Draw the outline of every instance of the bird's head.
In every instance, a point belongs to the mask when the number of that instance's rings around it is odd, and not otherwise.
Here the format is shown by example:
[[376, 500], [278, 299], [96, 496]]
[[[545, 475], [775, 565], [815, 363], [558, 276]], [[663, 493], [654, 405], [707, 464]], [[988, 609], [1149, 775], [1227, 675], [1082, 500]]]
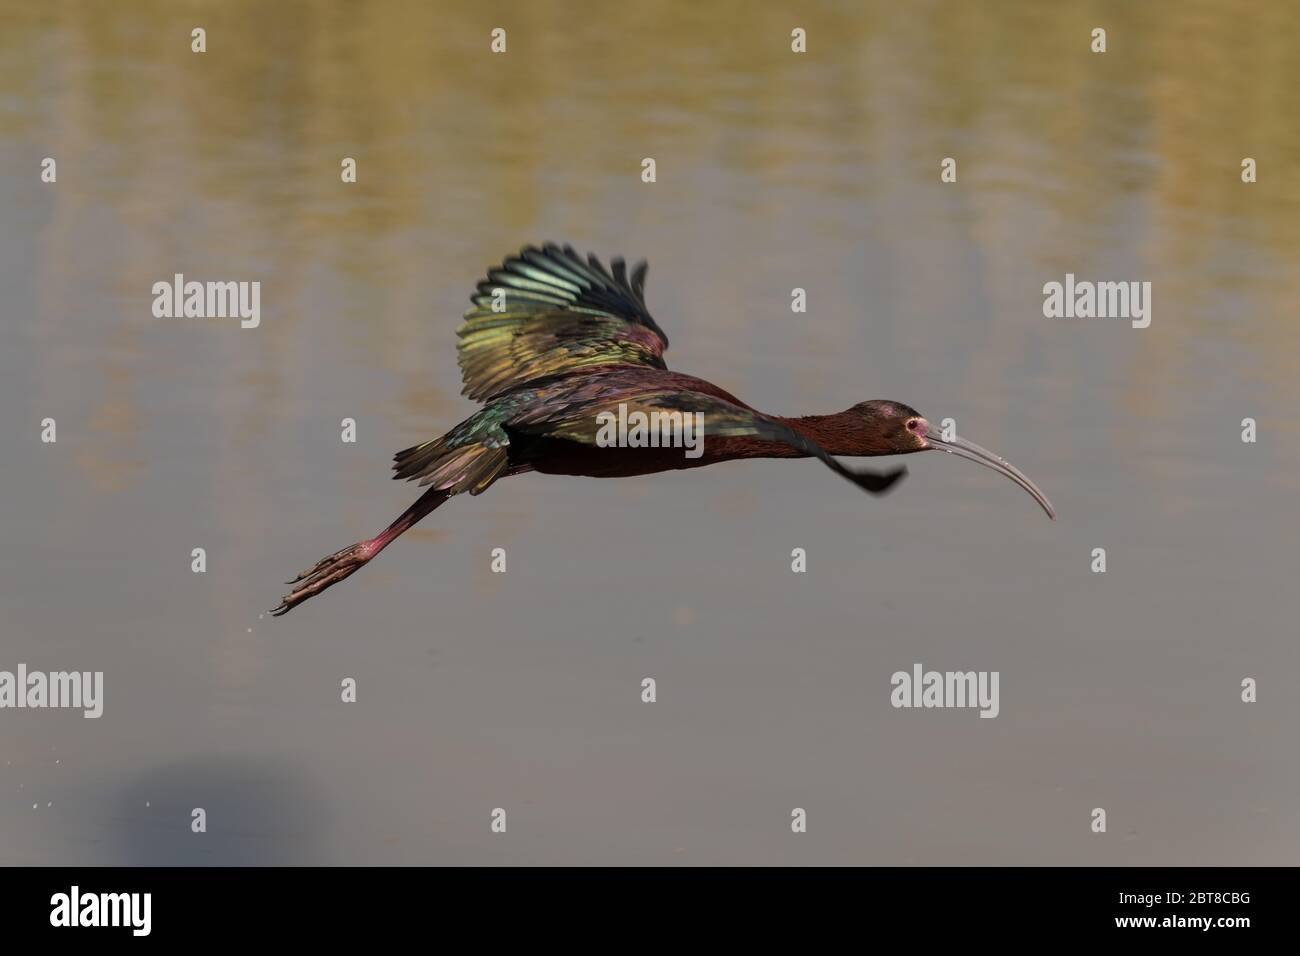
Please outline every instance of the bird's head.
[[855, 405], [851, 411], [861, 418], [874, 454], [903, 454], [937, 449], [976, 462], [1008, 478], [1030, 494], [1054, 521], [1055, 512], [1045, 495], [1027, 476], [996, 454], [955, 435], [948, 439], [942, 438], [942, 429], [932, 425], [916, 410], [903, 403], [885, 400], [872, 400]]

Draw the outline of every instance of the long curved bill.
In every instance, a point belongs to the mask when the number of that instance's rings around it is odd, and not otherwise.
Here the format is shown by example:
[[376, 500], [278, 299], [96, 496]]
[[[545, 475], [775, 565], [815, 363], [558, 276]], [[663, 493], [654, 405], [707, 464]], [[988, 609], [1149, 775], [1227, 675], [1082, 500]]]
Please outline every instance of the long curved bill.
[[1010, 479], [1031, 495], [1051, 519], [1055, 520], [1056, 514], [1051, 504], [1041, 490], [1025, 475], [1018, 469], [994, 453], [962, 438], [956, 437], [949, 441], [927, 434], [926, 441], [931, 449], [944, 451], [962, 458], [979, 463]]

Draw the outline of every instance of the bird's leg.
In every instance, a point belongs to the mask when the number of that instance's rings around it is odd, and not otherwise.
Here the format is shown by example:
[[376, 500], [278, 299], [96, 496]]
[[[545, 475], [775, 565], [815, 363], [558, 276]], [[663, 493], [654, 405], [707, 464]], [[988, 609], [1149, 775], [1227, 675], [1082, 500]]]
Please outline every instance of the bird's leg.
[[361, 541], [324, 558], [289, 583], [297, 585], [270, 614], [280, 617], [294, 607], [348, 577], [371, 560], [394, 540], [447, 500], [449, 495], [444, 489], [430, 489], [382, 532], [373, 538]]

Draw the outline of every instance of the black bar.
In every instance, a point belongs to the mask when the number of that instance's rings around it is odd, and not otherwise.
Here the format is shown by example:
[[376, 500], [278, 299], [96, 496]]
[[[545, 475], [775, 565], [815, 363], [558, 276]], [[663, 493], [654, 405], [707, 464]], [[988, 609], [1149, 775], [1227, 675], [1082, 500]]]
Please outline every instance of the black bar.
[[[666, 944], [666, 925], [688, 920], [723, 929], [734, 939], [762, 940], [777, 929], [853, 932], [864, 942], [884, 928], [906, 929], [927, 945], [937, 940], [1041, 940], [1097, 938], [1184, 942], [1197, 937], [1230, 943], [1258, 930], [1278, 932], [1286, 929], [1297, 872], [1284, 868], [798, 869], [286, 868], [49, 868], [1, 870], [5, 939], [77, 937], [81, 943], [131, 938], [143, 924], [143, 909], [120, 911], [119, 927], [54, 926], [51, 922], [70, 915], [73, 885], [84, 915], [97, 919], [102, 894], [149, 893], [149, 938], [171, 942], [221, 943], [285, 938], [334, 944], [347, 939], [399, 942], [414, 932], [449, 943], [467, 931], [482, 945], [532, 931], [541, 946], [557, 932], [608, 932], [611, 940], [641, 938]], [[1120, 924], [1121, 920], [1153, 920], [1148, 925]], [[1188, 925], [1208, 918], [1212, 926]]]

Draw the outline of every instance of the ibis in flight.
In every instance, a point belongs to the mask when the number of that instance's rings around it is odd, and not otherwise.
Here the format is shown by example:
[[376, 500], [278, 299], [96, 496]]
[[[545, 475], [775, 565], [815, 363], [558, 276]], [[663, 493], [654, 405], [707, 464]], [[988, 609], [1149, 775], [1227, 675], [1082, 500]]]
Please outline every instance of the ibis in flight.
[[[594, 256], [582, 258], [570, 247], [549, 243], [525, 248], [490, 271], [479, 284], [457, 334], [464, 395], [483, 406], [443, 435], [395, 454], [396, 479], [417, 480], [429, 489], [381, 533], [327, 556], [290, 582], [293, 589], [271, 613], [279, 616], [352, 575], [424, 517], [456, 494], [480, 495], [501, 478], [530, 472], [604, 478], [651, 474], [738, 459], [813, 457], [870, 494], [881, 495], [905, 475], [905, 467], [880, 472], [850, 468], [836, 458], [891, 456], [936, 450], [978, 462], [1017, 483], [1054, 519], [1053, 507], [1035, 484], [1001, 457], [959, 437], [944, 438], [916, 409], [897, 401], [869, 400], [836, 414], [787, 417], [763, 413], [709, 381], [668, 369], [663, 357], [669, 341], [647, 309], [644, 294], [646, 262], [628, 272], [623, 259], [613, 258], [608, 269]], [[698, 421], [693, 450], [673, 440]], [[646, 436], [645, 421], [672, 426]], [[610, 441], [616, 419], [619, 440]]]

